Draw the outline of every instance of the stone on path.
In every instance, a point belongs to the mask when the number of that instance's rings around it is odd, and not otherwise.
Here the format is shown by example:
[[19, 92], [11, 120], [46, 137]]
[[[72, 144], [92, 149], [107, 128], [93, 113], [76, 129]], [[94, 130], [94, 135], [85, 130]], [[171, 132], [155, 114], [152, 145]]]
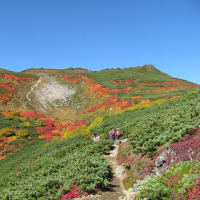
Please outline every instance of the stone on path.
[[121, 175], [125, 172], [125, 168], [121, 165], [122, 166], [118, 166], [116, 170], [116, 173], [120, 175]]

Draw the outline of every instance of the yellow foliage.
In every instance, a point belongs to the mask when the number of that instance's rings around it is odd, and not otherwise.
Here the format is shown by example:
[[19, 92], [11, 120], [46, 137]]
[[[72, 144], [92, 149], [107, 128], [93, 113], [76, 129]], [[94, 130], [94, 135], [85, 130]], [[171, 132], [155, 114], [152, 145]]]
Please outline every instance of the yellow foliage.
[[30, 127], [31, 126], [30, 122], [25, 122], [25, 127]]
[[80, 133], [82, 134], [86, 134], [90, 133], [90, 130], [96, 126], [97, 126], [102, 123], [103, 119], [103, 117], [99, 117], [97, 118], [88, 126], [85, 125], [81, 127]]
[[143, 100], [142, 99], [141, 104], [149, 104], [150, 102], [150, 100]]
[[43, 145], [45, 147], [46, 147], [51, 143], [49, 142], [48, 142]]
[[5, 117], [5, 119], [15, 119], [13, 118], [20, 115], [20, 112], [15, 110], [13, 110], [9, 112]]
[[29, 122], [22, 122], [21, 125], [21, 127], [27, 127], [27, 128], [31, 126], [31, 123]]
[[103, 119], [103, 117], [99, 117], [97, 118], [88, 126], [84, 125], [75, 130], [71, 131], [66, 128], [65, 127], [62, 131], [63, 137], [64, 139], [69, 138], [75, 135], [80, 134], [84, 135], [89, 134], [91, 129], [96, 126], [100, 124], [101, 124], [101, 123]]
[[77, 134], [78, 132], [75, 130], [71, 131], [66, 128], [65, 127], [62, 131], [63, 135], [63, 138], [66, 139], [71, 137]]
[[158, 99], [153, 102], [153, 104], [157, 104], [162, 103], [168, 100], [164, 98], [160, 99]]
[[160, 99], [158, 99], [152, 102], [148, 101], [150, 103], [144, 104], [144, 101], [143, 104], [139, 104], [135, 105], [132, 107], [130, 107], [124, 110], [125, 111], [130, 110], [134, 110], [142, 108], [149, 107], [153, 105], [162, 103], [168, 100], [164, 98]]
[[10, 135], [13, 131], [13, 129], [9, 128], [4, 128], [0, 130], [0, 138], [2, 136], [6, 136]]
[[17, 139], [17, 136], [11, 136], [10, 138], [9, 136], [7, 142], [9, 143]]
[[16, 132], [15, 132], [17, 137], [25, 137], [27, 134], [27, 130], [23, 129], [19, 129], [21, 130], [16, 130]]
[[19, 120], [22, 122], [24, 122], [28, 119], [25, 117], [19, 117]]

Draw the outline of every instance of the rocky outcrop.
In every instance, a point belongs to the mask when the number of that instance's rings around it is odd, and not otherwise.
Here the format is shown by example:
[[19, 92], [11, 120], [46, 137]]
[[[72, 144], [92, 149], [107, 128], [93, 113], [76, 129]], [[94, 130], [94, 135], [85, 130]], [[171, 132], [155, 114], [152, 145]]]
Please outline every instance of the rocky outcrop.
[[72, 95], [76, 93], [75, 89], [69, 87], [69, 86], [59, 83], [54, 77], [46, 75], [41, 75], [39, 80], [32, 86], [30, 91], [27, 93], [26, 97], [26, 101], [24, 105], [24, 108], [28, 106], [32, 106], [35, 110], [46, 113], [46, 112], [51, 111], [57, 108], [62, 107], [65, 105], [70, 103], [70, 99]]

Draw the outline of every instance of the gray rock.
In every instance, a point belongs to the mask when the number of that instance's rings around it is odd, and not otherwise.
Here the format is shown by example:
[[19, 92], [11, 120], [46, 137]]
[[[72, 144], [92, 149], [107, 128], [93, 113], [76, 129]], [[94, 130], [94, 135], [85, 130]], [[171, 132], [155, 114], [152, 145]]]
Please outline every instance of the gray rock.
[[134, 188], [136, 192], [138, 192], [141, 185], [144, 181], [145, 180], [137, 180], [135, 184], [134, 183]]
[[122, 175], [125, 171], [125, 169], [122, 165], [120, 166], [116, 169], [116, 173], [120, 175]]
[[167, 150], [166, 150], [162, 152], [155, 161], [155, 166], [158, 168], [163, 166], [164, 164], [165, 162], [166, 164], [166, 156]]
[[143, 180], [137, 180], [135, 184], [133, 186], [135, 191], [138, 192], [141, 186], [145, 181], [146, 183], [147, 178], [148, 179], [152, 177], [148, 175], [146, 176], [145, 177]]

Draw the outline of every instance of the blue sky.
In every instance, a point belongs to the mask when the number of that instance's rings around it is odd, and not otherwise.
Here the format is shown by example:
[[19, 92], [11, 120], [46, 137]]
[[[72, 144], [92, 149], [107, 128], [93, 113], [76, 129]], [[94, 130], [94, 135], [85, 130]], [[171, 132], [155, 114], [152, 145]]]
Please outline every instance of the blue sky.
[[0, 68], [5, 68], [10, 70], [19, 71], [29, 68], [56, 68], [79, 67], [95, 70], [99, 70], [104, 68], [127, 67], [148, 64], [152, 64], [162, 71], [167, 73], [173, 76], [195, 82], [200, 84], [200, 1], [198, 0], [89, 0], [0, 0]]

